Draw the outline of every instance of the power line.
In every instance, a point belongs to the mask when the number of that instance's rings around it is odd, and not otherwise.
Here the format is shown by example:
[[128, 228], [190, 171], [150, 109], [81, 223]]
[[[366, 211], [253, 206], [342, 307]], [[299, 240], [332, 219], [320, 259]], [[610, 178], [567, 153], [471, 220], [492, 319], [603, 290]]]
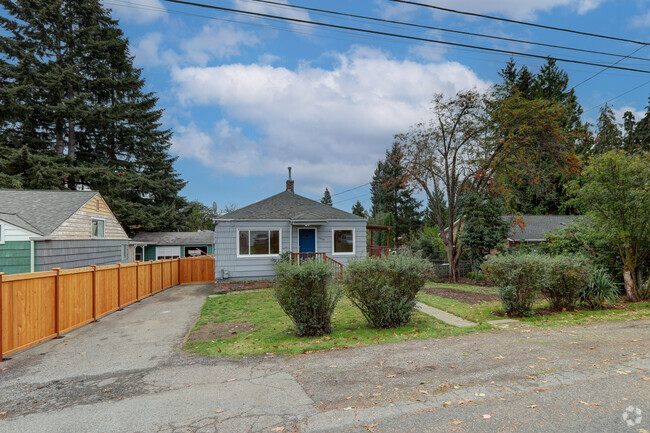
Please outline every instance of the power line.
[[550, 26], [528, 22], [487, 15], [448, 8], [407, 0], [389, 0], [394, 2], [419, 6], [459, 14], [478, 17], [495, 20], [518, 24], [530, 26], [552, 30], [565, 32], [587, 36], [613, 40], [632, 43], [643, 45], [648, 45], [648, 43], [640, 41], [606, 35], [580, 31], [572, 29]]
[[603, 103], [594, 106], [584, 111], [583, 114], [584, 114], [602, 106], [625, 95], [630, 93], [647, 85], [650, 84], [650, 80], [647, 81], [635, 87], [616, 96], [610, 99]]
[[450, 46], [456, 46], [512, 55], [522, 56], [541, 59], [547, 59], [551, 58], [557, 61], [623, 70], [650, 74], [650, 71], [646, 70], [619, 66], [604, 65], [599, 63], [570, 59], [566, 59], [552, 56], [545, 56], [508, 50], [471, 45], [431, 39], [379, 31], [319, 22], [275, 15], [229, 8], [181, 0], [164, 0], [166, 2], [217, 10], [284, 21], [306, 24], [315, 26], [339, 29], [371, 34], [432, 43]]
[[361, 188], [365, 186], [370, 185], [370, 182], [368, 182], [363, 184], [346, 190], [335, 194], [331, 195], [333, 197], [339, 195], [341, 195], [354, 190]]
[[250, 2], [261, 3], [287, 8], [296, 9], [354, 18], [365, 20], [411, 27], [447, 32], [466, 35], [519, 43], [580, 52], [616, 57], [620, 57], [646, 61], [650, 61], [650, 59], [640, 57], [624, 56], [620, 54], [577, 48], [524, 40], [493, 35], [470, 32], [446, 28], [423, 25], [419, 24], [373, 17], [315, 8], [281, 3], [269, 0], [245, 0]]

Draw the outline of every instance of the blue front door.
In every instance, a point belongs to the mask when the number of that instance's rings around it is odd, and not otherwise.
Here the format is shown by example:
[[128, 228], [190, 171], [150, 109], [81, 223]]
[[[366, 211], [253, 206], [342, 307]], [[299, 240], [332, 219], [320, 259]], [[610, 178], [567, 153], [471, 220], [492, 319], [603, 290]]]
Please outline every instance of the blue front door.
[[299, 229], [299, 253], [311, 253], [315, 252], [316, 246], [316, 229]]

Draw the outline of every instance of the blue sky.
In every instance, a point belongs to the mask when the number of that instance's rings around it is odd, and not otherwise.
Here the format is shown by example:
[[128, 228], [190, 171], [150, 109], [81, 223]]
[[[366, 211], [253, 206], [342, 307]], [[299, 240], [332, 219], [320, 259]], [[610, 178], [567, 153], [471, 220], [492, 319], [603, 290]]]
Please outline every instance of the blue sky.
[[[324, 30], [305, 25], [272, 21], [170, 3], [160, 0], [104, 0], [130, 41], [136, 66], [142, 68], [148, 89], [159, 95], [159, 107], [165, 109], [164, 126], [174, 130], [172, 153], [179, 157], [175, 167], [188, 183], [182, 194], [209, 204], [244, 206], [283, 190], [288, 166], [292, 166], [297, 193], [319, 200], [326, 185], [334, 195], [370, 181], [377, 161], [382, 158], [394, 135], [427, 118], [431, 96], [438, 91], [448, 95], [470, 88], [485, 89], [495, 82], [509, 56], [340, 31]], [[650, 0], [419, 0], [439, 6], [650, 42]], [[640, 45], [581, 36], [438, 11], [382, 0], [277, 0], [284, 3], [533, 41], [629, 55]], [[420, 29], [414, 30], [261, 4], [248, 0], [199, 0], [208, 4], [448, 41], [611, 64], [616, 58]], [[650, 80], [650, 74], [607, 70], [576, 89], [587, 122], [595, 123], [599, 104]], [[646, 112], [650, 84], [610, 102], [618, 116], [630, 109], [638, 119]], [[368, 186], [334, 196], [334, 205], [348, 211], [358, 198], [367, 208], [370, 202]], [[561, 63], [575, 85], [599, 71], [597, 67]], [[650, 71], [649, 61], [626, 59], [619, 64]], [[518, 64], [537, 70], [544, 60], [514, 57]], [[650, 47], [645, 46], [634, 55], [650, 59]]]

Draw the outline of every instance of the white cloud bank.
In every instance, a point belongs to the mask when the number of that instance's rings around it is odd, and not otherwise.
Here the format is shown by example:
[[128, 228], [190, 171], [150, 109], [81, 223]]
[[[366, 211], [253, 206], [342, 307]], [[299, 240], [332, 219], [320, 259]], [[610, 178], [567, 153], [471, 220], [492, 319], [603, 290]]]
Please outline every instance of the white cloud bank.
[[[389, 58], [384, 52], [363, 48], [357, 48], [338, 56], [336, 64], [332, 69], [303, 66], [294, 71], [281, 67], [235, 64], [212, 67], [175, 68], [172, 74], [179, 100], [187, 106], [217, 107], [227, 113], [228, 119], [219, 121], [210, 133], [203, 132], [194, 124], [176, 129], [173, 150], [182, 157], [194, 158], [223, 172], [241, 176], [259, 176], [270, 173], [284, 173], [288, 165], [293, 166], [296, 175], [309, 180], [309, 188], [318, 192], [324, 184], [354, 185], [366, 182], [372, 174], [377, 160], [391, 143], [393, 135], [426, 118], [433, 93], [440, 92], [451, 95], [460, 90], [475, 88], [484, 89], [489, 85], [467, 67], [455, 62], [419, 63]], [[255, 140], [245, 137], [241, 129], [235, 128], [231, 124], [244, 124], [250, 126], [260, 138]]]
[[[568, 7], [580, 14], [584, 14], [596, 8], [606, 0], [438, 0], [434, 1], [428, 0], [420, 0], [420, 3], [428, 3], [447, 8], [463, 11], [487, 14], [497, 14], [501, 16], [517, 19], [535, 19], [538, 12], [547, 12], [556, 7]], [[411, 5], [403, 4], [391, 4], [380, 8], [382, 15], [392, 18], [401, 18], [412, 17], [414, 13], [422, 12], [424, 7], [417, 8]], [[443, 12], [438, 12], [442, 14], [448, 15]]]

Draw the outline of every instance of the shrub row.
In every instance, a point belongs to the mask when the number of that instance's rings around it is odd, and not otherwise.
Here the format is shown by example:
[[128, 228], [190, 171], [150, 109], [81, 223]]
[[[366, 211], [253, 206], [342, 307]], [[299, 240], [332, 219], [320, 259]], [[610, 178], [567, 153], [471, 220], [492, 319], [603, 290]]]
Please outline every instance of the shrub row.
[[358, 307], [371, 327], [380, 328], [391, 328], [406, 325], [414, 311], [416, 294], [433, 274], [432, 266], [427, 260], [405, 255], [390, 255], [382, 258], [368, 258], [363, 260], [350, 262], [346, 268], [342, 281], [332, 281], [330, 266], [314, 261], [308, 261], [298, 265], [285, 261], [280, 261], [275, 265], [276, 279], [274, 295], [283, 310], [294, 322], [297, 334], [301, 336], [317, 336], [331, 333], [331, 318], [337, 303], [343, 294], [343, 289], [354, 305]]
[[514, 316], [528, 316], [532, 314], [534, 301], [541, 294], [549, 300], [552, 309], [558, 310], [574, 308], [580, 302], [592, 308], [602, 308], [605, 303], [613, 300], [616, 292], [616, 285], [603, 269], [594, 269], [592, 263], [585, 257], [578, 255], [561, 255], [553, 256], [542, 254], [510, 254], [490, 258], [482, 266], [483, 273], [490, 282], [498, 287], [500, 297], [507, 313]]

